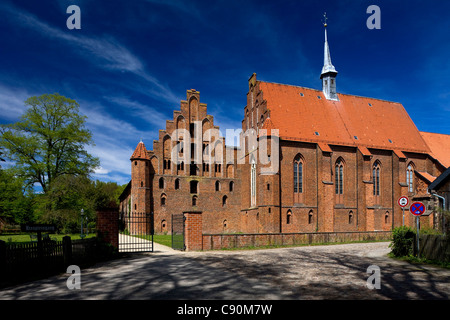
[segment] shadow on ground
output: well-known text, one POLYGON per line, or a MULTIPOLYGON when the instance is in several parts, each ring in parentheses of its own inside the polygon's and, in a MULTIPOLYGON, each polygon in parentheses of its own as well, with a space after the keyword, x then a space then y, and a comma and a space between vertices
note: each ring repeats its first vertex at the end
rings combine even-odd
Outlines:
POLYGON ((103 263, 81 271, 81 290, 69 290, 66 285, 68 274, 4 289, 0 293, 0 299, 102 299, 106 300, 121 299, 186 299, 190 300, 211 299, 274 299, 278 300, 321 299, 449 299, 450 270, 434 268, 425 268, 383 257, 369 257, 344 251, 330 253, 320 249, 290 248, 277 250, 265 250, 250 252, 228 252, 192 254, 135 254, 123 259, 103 263), (381 290, 369 290, 366 285, 369 275, 366 268, 371 265, 378 265, 381 270, 381 290))

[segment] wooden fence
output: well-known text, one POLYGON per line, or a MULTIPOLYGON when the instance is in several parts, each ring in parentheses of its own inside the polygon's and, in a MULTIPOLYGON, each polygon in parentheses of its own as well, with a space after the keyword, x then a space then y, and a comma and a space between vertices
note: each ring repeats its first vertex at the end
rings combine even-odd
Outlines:
POLYGON ((6 285, 27 280, 59 273, 66 271, 67 266, 74 264, 79 266, 83 266, 95 262, 101 245, 97 238, 92 238, 80 240, 73 240, 69 237, 64 237, 62 241, 57 241, 53 240, 27 243, 6 243, 0 240, 0 287, 6 285))

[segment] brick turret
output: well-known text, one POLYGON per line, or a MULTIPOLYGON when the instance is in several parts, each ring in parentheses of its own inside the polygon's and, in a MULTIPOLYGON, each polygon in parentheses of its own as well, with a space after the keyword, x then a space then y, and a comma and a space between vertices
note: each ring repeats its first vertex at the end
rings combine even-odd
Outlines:
POLYGON ((131 192, 132 196, 131 203, 131 210, 138 212, 150 212, 150 198, 151 194, 150 171, 150 159, 146 148, 142 140, 137 146, 133 154, 130 159, 131 161, 131 173, 132 177, 131 192))

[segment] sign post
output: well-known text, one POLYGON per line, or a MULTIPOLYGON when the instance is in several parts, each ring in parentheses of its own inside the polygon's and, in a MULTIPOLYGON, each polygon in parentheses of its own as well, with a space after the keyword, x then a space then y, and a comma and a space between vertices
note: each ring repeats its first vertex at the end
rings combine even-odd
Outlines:
POLYGON ((37 234, 37 238, 39 244, 42 241, 41 234, 43 232, 52 232, 52 233, 56 232, 56 226, 53 224, 23 224, 25 225, 21 225, 21 230, 25 232, 36 232, 37 234))
POLYGON ((419 259, 419 218, 425 211, 425 206, 423 203, 419 202, 415 202, 411 204, 410 209, 411 213, 416 216, 417 234, 416 239, 417 237, 417 256, 419 259))
POLYGON ((405 223, 404 208, 408 205, 409 201, 408 197, 404 196, 403 196, 398 199, 398 203, 402 208, 402 214, 403 222, 402 224, 404 227, 405 223))

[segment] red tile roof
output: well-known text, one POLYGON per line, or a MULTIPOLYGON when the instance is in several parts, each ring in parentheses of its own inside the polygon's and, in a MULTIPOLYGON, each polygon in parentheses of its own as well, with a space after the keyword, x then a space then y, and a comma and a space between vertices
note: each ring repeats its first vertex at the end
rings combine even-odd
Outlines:
POLYGON ((422 172, 416 171, 416 173, 417 173, 423 177, 423 178, 427 180, 428 183, 432 183, 436 178, 437 177, 433 176, 426 172, 422 172))
MULTIPOLYGON (((360 147, 425 153, 429 154, 430 150, 413 122, 402 105, 398 103, 375 99, 343 94, 338 94, 339 101, 327 100, 321 91, 302 87, 258 81, 260 88, 263 92, 263 99, 267 101, 267 107, 274 127, 279 129, 280 138, 290 140, 360 147)), ((367 153, 368 149, 362 149, 367 153)))
POLYGON ((139 159, 144 159, 149 160, 148 153, 147 155, 147 150, 143 142, 141 140, 137 146, 130 159, 130 160, 139 159))
POLYGON ((449 168, 450 166, 450 135, 433 133, 424 132, 420 132, 423 138, 428 145, 431 150, 431 156, 440 162, 444 167, 449 168))

